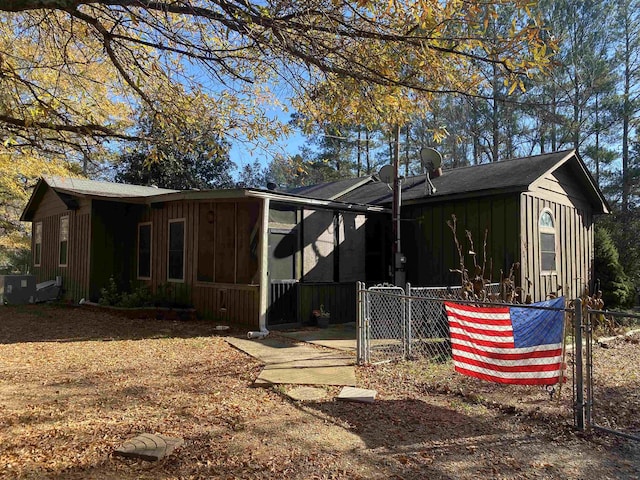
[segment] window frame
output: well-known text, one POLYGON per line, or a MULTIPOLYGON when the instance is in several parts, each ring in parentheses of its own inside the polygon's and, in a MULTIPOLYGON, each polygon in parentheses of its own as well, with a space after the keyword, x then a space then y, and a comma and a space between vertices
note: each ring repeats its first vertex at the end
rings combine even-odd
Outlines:
POLYGON ((59 239, 58 244, 58 267, 68 267, 69 257, 69 230, 70 226, 69 215, 64 215, 60 217, 59 224, 59 230, 58 235, 59 239), (63 223, 66 223, 66 238, 63 239, 63 223), (64 263, 62 262, 63 244, 65 243, 64 255, 65 253, 64 263))
POLYGON ((152 262, 153 254, 153 224, 150 220, 149 222, 142 222, 138 223, 137 230, 137 268, 136 272, 138 280, 151 280, 153 271, 153 266, 152 262), (140 237, 141 227, 143 227, 148 225, 149 229, 149 275, 147 276, 142 276, 140 273, 141 258, 140 241, 140 237))
POLYGON ((544 208, 540 213, 538 220, 538 230, 540 250, 540 270, 541 274, 552 274, 557 273, 558 265, 558 245, 557 224, 556 219, 550 208, 544 208), (554 247, 553 253, 554 257, 554 269, 544 269, 544 263, 545 263, 543 259, 545 254, 550 254, 551 250, 543 250, 542 234, 552 234, 554 247), (554 227, 545 226, 541 225, 543 217, 548 214, 554 227))
POLYGON ((167 241, 167 282, 181 283, 185 283, 186 259, 186 218, 177 218, 168 220, 167 241), (182 223, 183 227, 182 250, 182 267, 181 278, 174 278, 170 277, 170 269, 171 247, 171 225, 175 223, 182 223))
POLYGON ((34 266, 37 267, 41 266, 42 258, 42 230, 43 226, 42 221, 34 222, 33 232, 34 244, 34 249, 33 256, 34 266))

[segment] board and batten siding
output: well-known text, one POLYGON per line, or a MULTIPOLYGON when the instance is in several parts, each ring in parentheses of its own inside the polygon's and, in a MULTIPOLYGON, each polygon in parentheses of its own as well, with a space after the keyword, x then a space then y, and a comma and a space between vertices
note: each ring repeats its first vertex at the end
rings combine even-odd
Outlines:
POLYGON ((454 239, 453 233, 447 224, 454 214, 457 220, 457 237, 462 246, 466 268, 472 272, 473 258, 469 254, 471 247, 465 231, 470 230, 473 241, 473 249, 477 255, 477 261, 482 266, 483 246, 485 231, 488 231, 486 253, 485 277, 495 282, 500 281, 500 271, 507 273, 514 263, 520 261, 519 228, 520 207, 518 195, 501 195, 489 197, 484 197, 427 204, 402 206, 401 250, 406 256, 407 281, 416 286, 451 286, 460 284, 460 275, 449 270, 459 268, 460 262, 454 239))
POLYGON ((591 288, 594 248, 594 226, 592 208, 585 195, 576 183, 571 171, 565 166, 544 177, 533 185, 530 191, 522 194, 521 213, 523 253, 522 262, 522 285, 526 286, 525 277, 531 281, 530 292, 534 301, 541 301, 552 295, 563 295, 569 299, 582 295, 586 288, 591 288), (540 234, 539 222, 541 213, 546 210, 550 211, 554 217, 556 237, 556 272, 543 272, 541 267, 540 234))
MULTIPOLYGON (((41 261, 39 265, 32 268, 38 283, 51 280, 55 280, 57 276, 62 276, 63 298, 76 302, 83 298, 89 297, 90 251, 91 232, 90 225, 90 200, 79 200, 79 209, 69 210, 62 200, 49 188, 45 193, 41 202, 33 217, 32 228, 38 223, 42 223, 41 261), (60 219, 64 216, 69 216, 69 232, 67 250, 67 266, 59 266, 60 240, 60 219)), ((32 237, 32 251, 35 251, 35 239, 32 237)))
MULTIPOLYGON (((260 241, 258 225, 262 203, 256 200, 239 200, 192 201, 180 200, 156 204, 146 208, 139 219, 140 223, 151 222, 152 228, 151 280, 138 280, 147 284, 155 291, 161 288, 177 299, 188 298, 200 315, 238 326, 253 328, 258 327, 259 313, 259 280, 257 274, 257 261, 252 261, 252 248, 257 250, 257 245, 251 243, 260 241), (185 233, 184 256, 184 277, 182 281, 168 280, 168 245, 169 221, 184 220, 185 233), (200 231, 207 228, 210 219, 212 227, 209 233, 203 232, 203 244, 199 245, 200 231), (206 266, 207 277, 199 267, 203 262, 206 266), (208 250, 198 252, 200 247, 208 250)), ((137 238, 137 229, 132 234, 132 238, 137 238)), ((137 263, 134 278, 137 273, 137 263)))

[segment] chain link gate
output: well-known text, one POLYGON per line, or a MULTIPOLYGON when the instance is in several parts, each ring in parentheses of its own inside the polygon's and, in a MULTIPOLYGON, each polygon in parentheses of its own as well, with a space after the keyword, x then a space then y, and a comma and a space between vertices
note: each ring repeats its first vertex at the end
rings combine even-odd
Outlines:
POLYGON ((640 402, 640 366, 636 362, 626 361, 625 353, 631 350, 640 348, 640 315, 623 312, 605 311, 583 308, 582 302, 579 298, 576 303, 574 328, 575 336, 574 346, 575 350, 575 426, 581 430, 597 430, 640 442, 640 421, 637 414, 637 407, 640 402), (635 326, 635 335, 616 335, 596 341, 594 333, 603 328, 603 323, 614 334, 617 328, 635 326))
POLYGON ((406 358, 408 333, 406 323, 406 308, 405 291, 402 287, 380 285, 366 289, 363 282, 358 282, 359 315, 358 322, 357 354, 359 363, 374 363, 386 361, 400 360, 406 358))

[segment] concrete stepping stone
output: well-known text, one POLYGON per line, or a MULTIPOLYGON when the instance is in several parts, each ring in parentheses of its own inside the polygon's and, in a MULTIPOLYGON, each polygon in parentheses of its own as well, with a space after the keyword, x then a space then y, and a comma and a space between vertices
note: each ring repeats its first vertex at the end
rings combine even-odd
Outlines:
POLYGON ((321 400, 327 397, 327 392, 324 388, 310 387, 306 387, 297 387, 290 390, 286 393, 288 397, 294 400, 299 401, 312 401, 321 400))
POLYGON ((183 438, 175 438, 154 434, 144 433, 126 441, 114 450, 114 455, 123 457, 136 458, 149 461, 157 461, 172 453, 178 447, 184 444, 183 438))
POLYGON ((341 391, 337 398, 339 400, 364 403, 374 403, 377 392, 376 390, 372 390, 353 387, 345 386, 341 391))

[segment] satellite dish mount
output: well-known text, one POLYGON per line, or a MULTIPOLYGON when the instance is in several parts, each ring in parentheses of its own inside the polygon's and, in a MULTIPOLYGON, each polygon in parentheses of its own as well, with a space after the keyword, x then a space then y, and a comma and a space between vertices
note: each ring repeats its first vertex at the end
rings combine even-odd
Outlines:
POLYGON ((442 172, 441 170, 442 162, 442 155, 436 150, 430 147, 422 147, 420 151, 420 156, 421 164, 425 173, 425 195, 433 195, 437 191, 430 178, 435 178, 440 176, 442 172))

